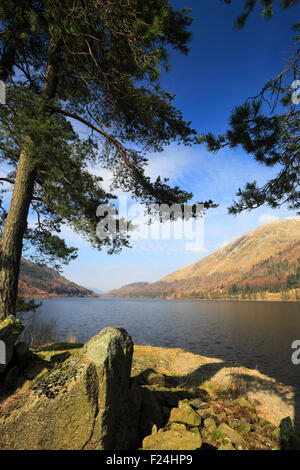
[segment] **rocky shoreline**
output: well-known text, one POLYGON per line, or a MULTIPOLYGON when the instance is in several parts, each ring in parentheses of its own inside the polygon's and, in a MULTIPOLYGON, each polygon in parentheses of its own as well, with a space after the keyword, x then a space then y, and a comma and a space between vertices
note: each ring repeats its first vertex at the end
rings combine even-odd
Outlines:
MULTIPOLYGON (((300 449, 300 433, 295 430, 297 418, 294 414, 295 395, 291 389, 260 373, 237 364, 193 354, 180 349, 171 349, 134 345, 126 331, 121 328, 106 328, 85 344, 57 343, 29 349, 22 343, 16 344, 10 356, 10 363, 0 375, 0 449, 81 449, 210 450, 253 450, 300 449)), ((16 333, 16 326, 11 319, 3 329, 0 323, 0 337, 7 325, 16 333)))

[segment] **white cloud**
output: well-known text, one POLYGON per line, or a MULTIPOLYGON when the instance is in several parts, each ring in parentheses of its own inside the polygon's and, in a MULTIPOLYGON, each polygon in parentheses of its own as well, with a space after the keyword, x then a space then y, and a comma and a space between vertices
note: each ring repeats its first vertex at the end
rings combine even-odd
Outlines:
POLYGON ((258 219, 261 224, 266 224, 275 221, 279 219, 280 218, 272 214, 261 214, 258 219))
POLYGON ((168 147, 161 153, 157 153, 148 155, 148 164, 145 169, 145 173, 153 180, 160 176, 169 178, 172 185, 180 182, 186 177, 192 176, 195 170, 194 166, 192 163, 195 158, 194 152, 189 149, 173 144, 168 147))
POLYGON ((230 243, 230 241, 226 240, 218 244, 218 246, 219 248, 223 248, 224 247, 230 243))
POLYGON ((199 246, 198 247, 196 246, 192 246, 192 244, 187 244, 188 246, 186 247, 186 251, 189 251, 203 253, 208 253, 209 251, 209 250, 203 247, 199 246))

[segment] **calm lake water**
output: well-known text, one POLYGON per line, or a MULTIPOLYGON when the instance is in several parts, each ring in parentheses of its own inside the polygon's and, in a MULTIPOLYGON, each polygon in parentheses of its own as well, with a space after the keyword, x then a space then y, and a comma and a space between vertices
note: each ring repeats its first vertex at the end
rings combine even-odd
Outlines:
POLYGON ((71 330, 78 341, 83 343, 107 326, 122 326, 127 330, 135 343, 174 348, 179 347, 201 355, 237 361, 250 368, 257 368, 262 372, 286 383, 300 388, 300 365, 296 366, 291 363, 291 344, 296 339, 300 339, 300 304, 285 302, 241 302, 145 300, 67 298, 43 299, 43 305, 34 316, 35 322, 46 324, 55 322, 57 340, 64 340, 71 330))

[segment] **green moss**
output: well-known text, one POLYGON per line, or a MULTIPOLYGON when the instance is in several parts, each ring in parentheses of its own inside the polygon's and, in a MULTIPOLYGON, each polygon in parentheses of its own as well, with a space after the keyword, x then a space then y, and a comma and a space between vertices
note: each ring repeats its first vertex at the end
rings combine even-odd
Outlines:
POLYGON ((54 343, 50 345, 43 346, 35 348, 31 348, 31 351, 39 357, 49 362, 51 361, 52 356, 63 353, 68 352, 71 354, 75 354, 77 352, 83 347, 83 343, 74 343, 60 342, 58 343, 54 343))

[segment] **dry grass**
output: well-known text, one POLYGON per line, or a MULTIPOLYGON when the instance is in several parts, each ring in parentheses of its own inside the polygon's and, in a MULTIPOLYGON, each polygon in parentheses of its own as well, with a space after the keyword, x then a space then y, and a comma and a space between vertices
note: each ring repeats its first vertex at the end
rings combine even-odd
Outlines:
POLYGON ((254 369, 249 369, 239 364, 218 359, 201 356, 179 349, 156 348, 149 346, 142 346, 136 345, 134 348, 133 373, 150 368, 167 375, 171 385, 183 388, 204 388, 212 394, 226 394, 230 396, 237 396, 242 395, 246 398, 256 403, 258 414, 278 426, 281 419, 290 416, 292 420, 296 420, 295 425, 300 428, 300 417, 295 415, 295 410, 300 408, 300 393, 293 387, 282 384, 254 369))
POLYGON ((43 325, 32 322, 26 325, 26 327, 23 333, 20 338, 20 340, 25 342, 31 347, 35 347, 40 345, 52 343, 57 340, 57 331, 56 324, 53 320, 53 322, 43 325))
POLYGON ((68 343, 77 343, 77 336, 72 332, 74 331, 70 330, 69 331, 66 337, 65 341, 68 343))
POLYGON ((23 391, 14 393, 14 394, 4 399, 0 403, 0 417, 6 413, 11 409, 14 408, 23 401, 23 399, 30 394, 30 389, 29 391, 28 389, 23 391))

